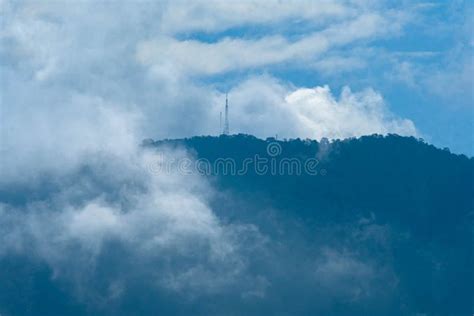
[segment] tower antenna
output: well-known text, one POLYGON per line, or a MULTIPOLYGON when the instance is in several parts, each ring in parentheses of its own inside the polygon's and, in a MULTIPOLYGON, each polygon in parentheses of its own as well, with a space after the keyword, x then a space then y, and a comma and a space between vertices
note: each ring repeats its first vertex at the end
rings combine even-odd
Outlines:
POLYGON ((223 134, 225 135, 229 135, 229 126, 228 109, 228 95, 226 92, 225 114, 224 129, 223 134))

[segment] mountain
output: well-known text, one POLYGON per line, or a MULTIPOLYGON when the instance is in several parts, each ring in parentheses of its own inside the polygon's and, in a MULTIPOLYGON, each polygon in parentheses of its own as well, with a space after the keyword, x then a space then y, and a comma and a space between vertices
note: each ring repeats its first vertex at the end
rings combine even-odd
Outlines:
MULTIPOLYGON (((376 135, 333 141, 290 140, 280 141, 271 138, 263 140, 247 135, 213 137, 195 137, 188 139, 152 142, 150 146, 167 146, 188 148, 198 159, 208 160, 211 167, 207 175, 220 190, 230 192, 225 197, 216 196, 212 205, 220 216, 230 221, 237 219, 258 224, 265 232, 290 248, 284 256, 274 260, 291 261, 280 264, 290 269, 300 265, 299 260, 305 260, 304 250, 293 249, 323 242, 334 243, 361 258, 377 261, 390 276, 367 285, 354 285, 355 291, 380 292, 383 301, 364 301, 366 311, 352 301, 324 311, 327 315, 338 309, 342 314, 368 311, 386 314, 466 315, 472 313, 473 291, 474 160, 463 155, 452 155, 448 149, 441 150, 416 138, 393 135, 384 136, 376 135), (240 175, 225 170, 216 161, 228 159, 235 161, 236 169, 241 169, 245 159, 256 155, 275 160, 278 172, 272 174, 269 160, 267 172, 260 174, 252 167, 240 175), (317 158, 316 174, 290 172, 278 169, 282 160, 297 158, 301 167, 307 159, 317 158), (273 144, 278 148, 278 155, 272 155, 267 152, 273 144), (290 258, 294 255, 298 256, 294 263, 290 258)), ((291 306, 295 301, 280 296, 277 305, 291 306)), ((306 300, 304 304, 311 305, 311 293, 299 293, 295 295, 306 300)), ((354 276, 342 276, 341 284, 354 282, 354 276)))
POLYGON ((471 315, 473 310, 474 288, 473 265, 474 159, 439 149, 413 137, 375 135, 334 141, 260 139, 247 135, 217 136, 143 142, 142 150, 158 158, 148 167, 159 184, 149 185, 150 180, 138 182, 138 173, 128 176, 128 169, 115 168, 110 176, 104 171, 114 164, 112 159, 96 165, 86 163, 68 177, 42 181, 40 189, 0 189, 2 203, 18 213, 12 218, 3 213, 1 237, 5 244, 28 230, 28 239, 35 247, 25 254, 18 250, 0 250, 0 314, 5 315, 408 315, 471 315), (20 232, 9 228, 15 220, 30 211, 32 206, 44 205, 55 210, 47 214, 45 230, 51 230, 52 243, 38 233, 36 215, 23 222, 20 232), (150 217, 124 216, 147 204, 143 201, 153 189, 153 207, 166 209, 156 222, 150 217), (78 227, 88 235, 77 235, 76 226, 56 224, 64 219, 54 214, 69 213, 67 219, 88 219, 87 224, 78 227), (76 214, 63 205, 66 197, 76 209, 76 214), (52 251, 58 246, 67 256, 52 251), (97 207, 99 196, 100 206, 91 210, 89 200, 97 207), (66 186, 67 194, 56 194, 66 186), (191 205, 200 211, 189 211, 191 205), (108 210, 113 204, 118 211, 108 210))

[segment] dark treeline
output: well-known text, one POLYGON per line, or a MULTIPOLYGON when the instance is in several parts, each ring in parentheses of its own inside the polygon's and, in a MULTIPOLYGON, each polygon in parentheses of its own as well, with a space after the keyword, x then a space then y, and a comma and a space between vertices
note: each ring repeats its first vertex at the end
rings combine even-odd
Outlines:
MULTIPOLYGON (((212 203, 221 216, 230 220, 244 219, 250 222, 257 222, 271 233, 271 219, 266 220, 268 209, 277 210, 272 213, 281 222, 298 222, 292 229, 302 229, 310 240, 313 231, 322 225, 344 225, 365 218, 370 218, 378 224, 391 229, 392 235, 384 256, 391 261, 398 282, 395 306, 381 308, 384 313, 426 313, 430 315, 466 315, 471 312, 473 293, 473 234, 474 160, 463 155, 451 154, 448 149, 439 149, 413 137, 403 137, 396 135, 381 136, 377 135, 320 143, 316 141, 298 139, 281 141, 273 138, 263 140, 247 135, 213 137, 195 137, 187 139, 150 142, 151 147, 161 145, 186 147, 198 158, 208 159, 211 163, 223 158, 233 158, 241 166, 243 159, 257 155, 279 161, 285 158, 295 158, 303 162, 309 158, 318 158, 318 175, 302 174, 259 174, 251 167, 244 175, 226 174, 217 174, 216 170, 209 177, 218 188, 230 192, 234 199, 230 202, 227 197, 217 196, 212 203), (267 154, 267 146, 275 141, 281 146, 281 154, 274 157, 267 154)), ((366 249, 368 256, 375 255, 380 249, 366 249)))

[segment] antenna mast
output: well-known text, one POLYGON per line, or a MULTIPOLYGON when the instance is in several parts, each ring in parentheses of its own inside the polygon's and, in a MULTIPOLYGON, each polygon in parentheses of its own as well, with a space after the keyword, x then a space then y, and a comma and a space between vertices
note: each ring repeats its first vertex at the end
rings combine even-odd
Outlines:
POLYGON ((228 96, 226 92, 225 114, 224 129, 223 134, 225 135, 229 135, 229 127, 228 110, 228 96))

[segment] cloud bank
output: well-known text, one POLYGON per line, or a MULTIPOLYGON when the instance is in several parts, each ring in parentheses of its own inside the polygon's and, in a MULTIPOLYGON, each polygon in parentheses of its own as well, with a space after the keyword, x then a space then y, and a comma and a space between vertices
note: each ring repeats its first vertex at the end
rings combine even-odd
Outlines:
POLYGON ((247 80, 231 91, 232 102, 231 106, 232 130, 264 137, 277 134, 281 137, 296 138, 296 137, 318 139, 323 137, 334 138, 344 138, 365 135, 394 133, 402 135, 417 135, 417 131, 412 120, 398 118, 389 111, 381 95, 373 90, 369 89, 354 93, 347 87, 343 88, 339 97, 334 96, 328 86, 310 88, 295 88, 284 85, 269 77, 260 77, 247 80))
MULTIPOLYGON (((368 106, 359 104, 373 101, 344 98, 344 105, 338 106, 328 96, 324 106, 308 98, 295 98, 305 87, 293 86, 270 75, 254 74, 273 66, 300 67, 307 65, 326 72, 343 68, 360 67, 362 61, 327 55, 345 45, 358 45, 398 34, 405 23, 406 15, 397 10, 383 10, 383 6, 371 6, 362 2, 280 2, 260 4, 247 0, 237 5, 221 1, 188 3, 160 1, 152 4, 102 3, 82 2, 67 6, 62 3, 42 3, 26 2, 17 6, 5 0, 2 4, 5 27, 1 35, 3 84, 2 88, 3 120, 7 126, 20 126, 29 123, 11 111, 33 111, 32 131, 38 123, 45 129, 51 128, 37 121, 49 110, 67 115, 78 111, 76 103, 81 101, 87 107, 100 107, 100 103, 108 104, 119 112, 128 112, 140 116, 139 128, 135 129, 136 138, 178 137, 220 133, 218 126, 219 108, 223 106, 223 91, 231 90, 233 132, 253 133, 265 137, 279 133, 283 137, 346 137, 375 132, 396 132, 411 134, 415 131, 408 123, 377 116, 368 106), (250 25, 264 29, 254 37, 234 35, 231 30, 250 25), (274 121, 275 129, 262 122, 249 129, 250 122, 261 118, 252 117, 251 112, 266 113, 267 121, 274 121), (264 28, 268 26, 279 28, 284 25, 289 32, 271 32, 264 28), (238 78, 230 85, 227 76, 235 72, 238 78), (343 111, 357 113, 353 122, 346 121, 350 116, 343 111), (304 24, 304 34, 300 34, 294 23, 304 24), (285 123, 282 117, 287 117, 291 125, 285 123), (355 110, 348 110, 352 101, 355 110), (328 122, 321 122, 327 116, 328 122)), ((384 104, 379 111, 391 115, 384 104)), ((62 121, 58 114, 53 114, 58 122, 62 121)), ((32 138, 42 133, 30 133, 32 138)))

